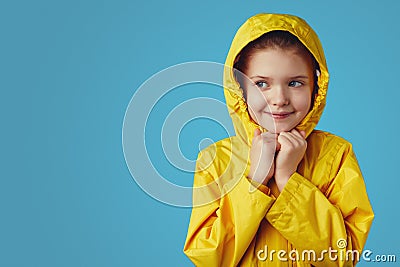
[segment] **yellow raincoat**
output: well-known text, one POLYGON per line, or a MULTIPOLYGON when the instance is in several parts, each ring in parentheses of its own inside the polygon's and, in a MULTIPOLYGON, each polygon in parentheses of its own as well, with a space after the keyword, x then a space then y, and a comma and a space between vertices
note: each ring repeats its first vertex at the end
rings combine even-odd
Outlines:
POLYGON ((249 116, 243 96, 230 68, 224 71, 224 91, 227 105, 234 124, 236 135, 218 142, 199 152, 194 179, 193 206, 184 252, 196 266, 334 266, 354 266, 357 261, 357 252, 362 252, 374 215, 366 191, 364 181, 350 143, 343 139, 330 133, 314 129, 325 107, 329 76, 323 50, 317 35, 305 21, 295 16, 272 14, 259 14, 250 18, 240 27, 233 41, 225 65, 232 68, 236 56, 249 42, 270 31, 283 30, 291 32, 308 48, 319 64, 321 71, 318 81, 319 90, 314 102, 313 108, 296 128, 307 132, 307 150, 297 170, 280 193, 273 179, 265 186, 257 186, 246 177, 249 170, 249 152, 255 128, 259 127, 249 116))

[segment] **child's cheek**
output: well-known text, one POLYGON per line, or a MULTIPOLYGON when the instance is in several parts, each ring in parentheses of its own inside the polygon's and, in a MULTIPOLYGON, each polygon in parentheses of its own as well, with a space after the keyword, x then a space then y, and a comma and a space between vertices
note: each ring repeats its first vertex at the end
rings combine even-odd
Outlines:
POLYGON ((255 113, 263 111, 266 109, 267 109, 267 103, 265 97, 262 93, 258 91, 255 92, 251 90, 248 92, 247 99, 247 103, 250 111, 251 110, 255 113))

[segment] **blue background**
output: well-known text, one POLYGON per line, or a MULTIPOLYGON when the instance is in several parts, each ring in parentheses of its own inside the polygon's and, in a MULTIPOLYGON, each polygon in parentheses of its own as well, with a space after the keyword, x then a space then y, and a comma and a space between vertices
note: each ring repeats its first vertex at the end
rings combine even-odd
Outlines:
MULTIPOLYGON (((223 63, 234 34, 247 17, 262 12, 291 13, 304 17, 320 36, 326 53, 331 80, 327 107, 318 128, 334 132, 352 142, 365 177, 369 194, 376 216, 366 247, 376 254, 395 254, 399 257, 399 215, 398 134, 399 98, 398 69, 400 40, 400 29, 397 17, 400 6, 396 1, 303 1, 293 0, 271 1, 87 1, 1 1, 0 8, 1 163, 0 174, 0 266, 192 266, 182 251, 191 209, 168 206, 153 199, 143 192, 132 178, 126 166, 121 143, 122 126, 125 110, 136 89, 153 74, 169 66, 186 61, 207 60, 223 63)), ((197 153, 199 139, 207 137, 218 139, 226 137, 224 131, 204 121, 199 121, 199 126, 188 124, 180 139, 183 151, 190 158, 197 153)), ((222 92, 204 90, 204 94, 223 100, 222 92)), ((192 174, 181 175, 183 184, 191 184, 192 174)), ((358 266, 373 266, 381 264, 362 263, 358 266)))

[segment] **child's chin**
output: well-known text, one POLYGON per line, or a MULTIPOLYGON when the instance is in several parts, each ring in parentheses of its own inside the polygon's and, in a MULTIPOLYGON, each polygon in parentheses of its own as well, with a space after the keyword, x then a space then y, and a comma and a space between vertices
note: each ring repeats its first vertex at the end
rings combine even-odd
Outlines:
POLYGON ((288 127, 264 127, 268 132, 276 134, 280 134, 282 132, 288 132, 292 130, 292 128, 288 127))

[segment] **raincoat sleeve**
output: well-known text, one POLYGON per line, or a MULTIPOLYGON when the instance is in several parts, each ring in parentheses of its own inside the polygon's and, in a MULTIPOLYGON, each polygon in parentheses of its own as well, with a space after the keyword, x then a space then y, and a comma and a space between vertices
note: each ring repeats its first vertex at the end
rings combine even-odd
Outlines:
POLYGON ((316 266, 354 266, 357 261, 357 252, 361 255, 374 215, 366 192, 366 188, 357 162, 350 143, 346 143, 337 151, 333 151, 337 156, 333 157, 333 161, 329 176, 331 180, 324 195, 310 180, 295 172, 267 213, 266 218, 297 250, 300 256, 305 252, 304 261, 316 266), (309 259, 307 250, 313 250, 316 256, 309 259), (332 250, 332 257, 329 256, 329 250, 332 250))
POLYGON ((184 252, 196 266, 204 266, 208 267, 219 266, 237 266, 249 245, 253 239, 259 227, 260 222, 265 218, 265 214, 272 204, 274 200, 262 191, 254 187, 245 176, 239 177, 232 177, 232 181, 237 184, 226 185, 222 188, 213 182, 219 178, 221 170, 213 166, 203 169, 205 162, 209 161, 207 154, 200 153, 196 165, 196 172, 194 176, 193 206, 187 237, 184 248, 184 252), (207 203, 201 206, 196 206, 196 204, 207 203))

